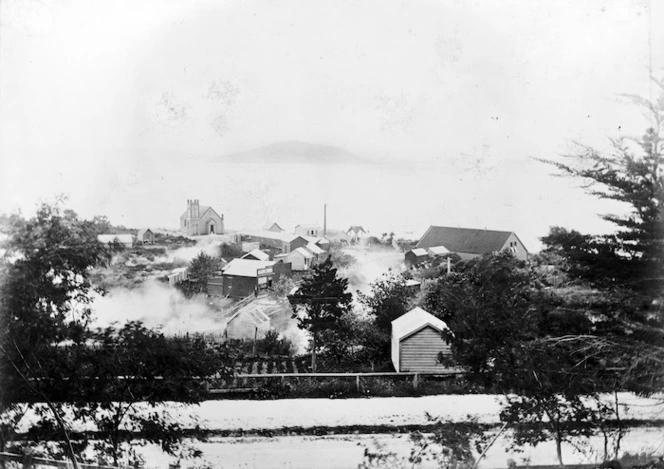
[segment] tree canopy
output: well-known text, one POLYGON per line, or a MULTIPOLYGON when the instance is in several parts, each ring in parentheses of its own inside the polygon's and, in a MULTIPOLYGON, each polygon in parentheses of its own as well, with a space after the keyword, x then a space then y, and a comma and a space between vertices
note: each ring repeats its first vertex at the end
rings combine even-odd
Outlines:
POLYGON ((305 277, 296 293, 289 297, 293 310, 293 318, 297 319, 298 327, 307 331, 311 334, 312 368, 315 372, 316 366, 316 354, 320 346, 319 339, 321 334, 325 331, 335 330, 339 326, 341 318, 348 309, 352 300, 352 294, 347 291, 348 285, 348 280, 337 275, 337 270, 329 257, 323 262, 315 266, 309 276, 305 277))

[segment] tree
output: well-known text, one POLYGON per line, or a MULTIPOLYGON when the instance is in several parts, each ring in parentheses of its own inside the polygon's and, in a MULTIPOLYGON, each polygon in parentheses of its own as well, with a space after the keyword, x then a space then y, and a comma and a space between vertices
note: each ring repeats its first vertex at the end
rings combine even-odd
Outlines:
POLYGON ((582 180, 590 194, 606 199, 622 202, 628 209, 625 215, 606 214, 602 217, 617 227, 616 233, 600 235, 587 235, 555 226, 542 240, 545 246, 544 252, 570 279, 600 290, 600 295, 587 294, 583 304, 574 304, 569 308, 581 312, 594 321, 594 336, 576 344, 583 349, 592 344, 596 355, 606 351, 606 343, 611 343, 614 350, 621 353, 606 358, 615 366, 624 370, 619 386, 644 393, 654 392, 664 386, 664 373, 661 360, 664 355, 664 239, 664 141, 661 136, 664 129, 664 81, 654 80, 660 91, 658 98, 653 102, 634 96, 629 96, 633 102, 645 109, 650 125, 641 137, 611 140, 612 151, 602 152, 585 145, 577 144, 577 151, 565 156, 564 161, 545 161, 555 167, 561 175, 582 180))
POLYGON ((358 293, 359 302, 369 311, 371 321, 370 328, 364 328, 360 330, 365 353, 370 360, 380 360, 389 358, 391 338, 391 322, 406 313, 412 305, 414 295, 414 291, 406 285, 406 280, 403 276, 392 274, 385 274, 371 285, 371 290, 369 294, 358 293))
POLYGON ((186 297, 190 297, 200 293, 207 294, 207 287, 208 281, 220 268, 220 260, 209 255, 201 251, 191 262, 188 268, 188 280, 177 285, 186 297))
POLYGON ((521 343, 537 337, 539 321, 538 305, 531 272, 524 263, 505 251, 459 264, 457 270, 449 275, 443 275, 427 290, 423 307, 446 322, 455 335, 451 339, 453 355, 458 362, 469 369, 472 379, 486 386, 509 387, 513 368, 521 343))
POLYGON ((85 368, 85 375, 69 385, 69 394, 78 404, 71 409, 77 419, 93 423, 100 433, 100 438, 93 444, 98 461, 118 465, 122 456, 129 458, 125 463, 133 464, 139 461, 133 449, 132 441, 138 432, 147 442, 158 444, 166 454, 182 456, 184 432, 183 423, 171 411, 200 402, 207 394, 207 378, 213 375, 225 377, 231 373, 222 353, 206 345, 202 338, 168 338, 157 332, 147 329, 139 322, 130 322, 119 328, 110 327, 95 332, 92 336, 96 347, 86 347, 76 361, 77 366, 85 368))
POLYGON ((661 136, 664 124, 664 81, 653 80, 660 87, 660 94, 655 103, 633 95, 629 98, 645 109, 651 125, 641 137, 611 139, 612 151, 602 152, 577 142, 577 150, 565 156, 565 162, 542 160, 555 167, 561 175, 581 179, 590 193, 600 198, 623 202, 629 209, 626 215, 607 214, 602 217, 617 226, 618 230, 614 234, 589 237, 583 237, 576 233, 558 229, 552 231, 544 241, 550 249, 556 249, 575 263, 587 268, 598 262, 603 266, 612 266, 611 275, 600 275, 591 268, 593 280, 603 279, 605 285, 616 286, 629 285, 632 289, 651 294, 661 292, 664 286, 664 142, 661 136))
MULTIPOLYGON (((159 442, 165 451, 170 452, 180 443, 181 429, 178 421, 165 418, 163 413, 144 411, 168 401, 195 403, 204 397, 204 379, 213 374, 225 375, 229 369, 222 365, 223 356, 197 340, 168 339, 133 322, 119 329, 92 330, 90 326, 92 285, 88 277, 90 268, 108 262, 113 252, 97 241, 94 223, 79 219, 72 211, 63 211, 57 206, 43 205, 32 220, 24 220, 21 216, 3 218, 3 230, 8 236, 0 266, 0 402, 2 413, 13 414, 30 405, 40 418, 30 431, 35 440, 51 440, 60 437, 67 455, 76 468, 79 455, 89 443, 85 439, 77 441, 70 436, 71 418, 77 421, 94 420, 100 433, 96 436, 98 454, 116 461, 123 449, 131 452, 130 434, 120 428, 124 425, 141 432, 151 441, 159 442)), ((2 425, 2 451, 11 431, 2 425)))
POLYGON ((526 442, 536 444, 549 438, 555 439, 558 450, 559 460, 562 464, 562 443, 578 436, 591 434, 593 410, 580 397, 595 394, 599 385, 596 362, 587 359, 568 342, 552 340, 549 331, 565 335, 584 326, 584 321, 560 319, 551 316, 557 309, 557 299, 540 290, 540 280, 529 265, 517 259, 509 252, 501 252, 460 264, 455 272, 441 277, 426 293, 425 307, 446 321, 453 332, 452 349, 455 359, 468 370, 467 379, 506 395, 507 402, 501 414, 501 419, 513 428, 514 442, 517 446, 526 442))
POLYGON ((320 336, 325 331, 336 329, 342 316, 348 309, 352 300, 352 294, 347 291, 348 280, 337 276, 337 270, 333 265, 329 258, 315 266, 311 274, 305 278, 296 293, 289 297, 293 310, 293 318, 297 319, 298 327, 311 333, 312 371, 316 372, 316 355, 320 346, 320 336))
POLYGON ((67 427, 49 395, 51 379, 38 379, 60 374, 60 378, 67 378, 56 368, 48 367, 58 343, 69 340, 75 343, 83 343, 90 316, 90 293, 93 289, 88 279, 88 269, 109 262, 112 252, 97 241, 95 223, 86 221, 80 221, 72 210, 62 212, 59 205, 42 204, 34 218, 26 221, 19 216, 5 218, 2 229, 8 237, 3 244, 5 251, 0 264, 0 377, 0 410, 4 411, 15 403, 25 401, 26 395, 45 401, 50 409, 68 444, 68 454, 75 466, 74 450, 69 440, 67 427))

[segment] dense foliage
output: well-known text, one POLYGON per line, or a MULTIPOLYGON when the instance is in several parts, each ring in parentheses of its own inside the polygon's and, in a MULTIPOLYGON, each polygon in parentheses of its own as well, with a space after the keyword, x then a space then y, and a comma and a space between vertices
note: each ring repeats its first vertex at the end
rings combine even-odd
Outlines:
POLYGON ((339 330, 341 319, 350 306, 352 299, 352 294, 347 291, 348 285, 348 280, 337 276, 337 270, 333 265, 332 260, 329 258, 315 266, 309 276, 304 278, 296 293, 289 296, 293 311, 293 318, 297 319, 298 327, 308 331, 311 335, 312 371, 316 371, 316 356, 321 343, 321 334, 339 330))
POLYGON ((96 240, 98 229, 93 222, 79 219, 71 210, 62 210, 57 206, 42 205, 33 219, 25 220, 17 215, 3 218, 2 230, 7 236, 3 244, 0 281, 0 411, 10 424, 1 426, 1 450, 22 444, 9 441, 14 435, 13 428, 28 405, 41 418, 31 426, 30 435, 37 440, 60 440, 63 451, 76 466, 88 444, 87 439, 77 440, 70 436, 73 423, 93 422, 99 433, 94 448, 95 460, 117 463, 121 457, 130 462, 136 462, 132 432, 140 432, 147 441, 158 443, 164 451, 173 454, 181 449, 183 435, 177 419, 170 417, 164 403, 170 400, 192 405, 205 397, 205 380, 212 375, 223 377, 230 372, 220 351, 214 350, 200 340, 170 339, 137 323, 97 330, 91 327, 93 288, 89 279, 90 269, 108 262, 114 252, 96 240))

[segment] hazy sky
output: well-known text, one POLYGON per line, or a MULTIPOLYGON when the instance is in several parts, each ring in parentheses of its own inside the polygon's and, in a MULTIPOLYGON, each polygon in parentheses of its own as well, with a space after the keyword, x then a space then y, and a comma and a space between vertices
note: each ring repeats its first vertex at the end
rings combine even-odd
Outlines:
POLYGON ((175 226, 188 197, 216 206, 234 227, 263 223, 265 218, 280 218, 296 224, 320 220, 318 208, 324 201, 339 201, 335 220, 340 226, 360 222, 416 229, 433 222, 521 230, 531 243, 551 225, 560 224, 588 231, 607 229, 593 214, 605 208, 549 175, 550 169, 528 158, 556 158, 574 140, 605 147, 608 138, 642 133, 648 122, 619 96, 624 93, 649 95, 649 68, 658 76, 664 75, 664 27, 650 28, 664 21, 664 2, 632 1, 328 1, 2 0, 0 30, 0 212, 20 208, 28 214, 37 201, 61 192, 69 194, 71 207, 87 217, 99 213, 131 226, 175 226), (353 187, 340 186, 341 174, 328 179, 323 170, 314 170, 304 185, 296 184, 290 171, 263 171, 259 176, 209 164, 210 157, 284 140, 298 140, 335 145, 384 164, 354 177, 353 187), (408 179, 408 165, 386 164, 406 159, 425 181, 412 201, 392 196, 401 173, 407 198, 418 179, 408 179), (390 212, 376 205, 382 200, 395 208, 390 212), (412 204, 429 206, 410 215, 412 204))

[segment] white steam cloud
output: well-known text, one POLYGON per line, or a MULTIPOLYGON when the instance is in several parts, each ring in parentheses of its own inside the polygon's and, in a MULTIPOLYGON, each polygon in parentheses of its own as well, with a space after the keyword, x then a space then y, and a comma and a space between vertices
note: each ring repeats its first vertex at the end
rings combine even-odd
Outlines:
POLYGON ((179 290, 150 278, 137 288, 129 289, 113 289, 103 297, 97 297, 92 306, 95 317, 95 326, 104 327, 114 324, 121 325, 129 321, 142 321, 148 328, 156 328, 168 335, 191 333, 222 334, 224 327, 224 322, 222 318, 222 309, 224 305, 210 305, 205 298, 186 299, 179 290))

